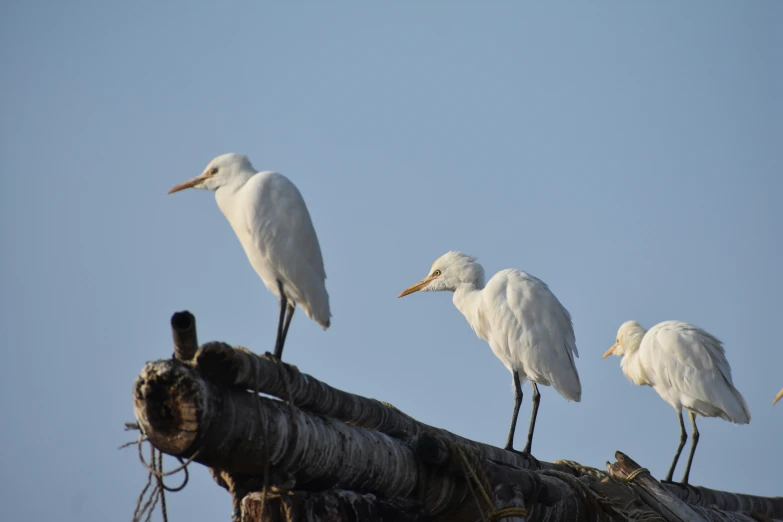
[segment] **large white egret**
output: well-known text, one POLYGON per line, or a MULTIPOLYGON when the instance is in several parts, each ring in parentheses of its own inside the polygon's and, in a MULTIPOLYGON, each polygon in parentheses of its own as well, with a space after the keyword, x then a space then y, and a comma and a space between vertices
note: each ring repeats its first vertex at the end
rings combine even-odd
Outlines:
POLYGON ((326 330, 330 325, 329 297, 325 287, 326 276, 320 246, 305 202, 296 186, 283 175, 273 172, 256 172, 246 156, 231 152, 214 158, 200 175, 172 188, 169 194, 193 187, 214 191, 217 203, 238 237, 251 264, 267 287, 280 301, 280 311, 274 355, 281 358, 288 330, 296 305, 300 306, 307 316, 326 330))
POLYGON ((505 449, 513 451, 513 441, 522 395, 521 385, 526 379, 531 381, 533 391, 531 419, 524 454, 530 453, 540 397, 537 384, 552 386, 567 400, 579 402, 581 398, 581 382, 573 359, 578 356, 572 322, 569 314, 544 282, 520 270, 508 269, 497 272, 485 286, 483 267, 476 262, 476 258, 459 252, 450 251, 434 262, 427 277, 403 291, 398 297, 402 297, 417 291, 453 291, 453 302, 480 338, 488 342, 493 352, 512 373, 515 393, 514 407, 505 449))
POLYGON ((699 437, 695 416, 716 417, 739 424, 747 424, 750 420, 750 413, 745 400, 733 384, 730 368, 721 341, 705 331, 685 322, 675 321, 664 321, 654 326, 648 331, 635 321, 627 321, 621 325, 617 333, 615 344, 603 354, 603 358, 611 355, 622 356, 621 370, 635 385, 649 385, 677 411, 681 430, 680 441, 672 463, 665 480, 670 481, 687 438, 682 415, 682 408, 687 409, 692 425, 692 443, 682 483, 687 485, 692 462, 699 437))
POLYGON ((778 393, 773 400, 772 404, 774 405, 777 402, 783 397, 783 389, 781 389, 778 393))

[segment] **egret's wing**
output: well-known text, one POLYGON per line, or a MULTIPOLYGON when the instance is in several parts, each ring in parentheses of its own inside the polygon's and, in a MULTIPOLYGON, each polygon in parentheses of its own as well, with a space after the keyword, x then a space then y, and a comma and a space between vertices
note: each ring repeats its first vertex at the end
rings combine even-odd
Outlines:
POLYGON ((568 400, 580 401, 581 395, 581 384, 573 358, 578 355, 573 327, 569 314, 544 282, 524 272, 517 270, 504 270, 493 276, 483 291, 483 312, 491 327, 491 344, 494 350, 504 351, 514 364, 521 366, 531 380, 544 384, 550 384, 568 400))
POLYGON ((737 423, 747 423, 750 418, 749 410, 741 394, 734 388, 730 368, 721 342, 709 333, 692 325, 677 321, 667 321, 654 327, 645 336, 640 356, 643 366, 654 379, 653 385, 677 392, 682 404, 706 416, 718 416, 737 423))
POLYGON ((263 172, 256 174, 249 182, 248 193, 255 201, 244 206, 247 216, 248 233, 253 243, 272 271, 280 276, 289 295, 299 304, 308 315, 326 328, 329 324, 330 312, 325 283, 326 275, 319 243, 307 208, 301 193, 291 181, 277 173, 263 172))

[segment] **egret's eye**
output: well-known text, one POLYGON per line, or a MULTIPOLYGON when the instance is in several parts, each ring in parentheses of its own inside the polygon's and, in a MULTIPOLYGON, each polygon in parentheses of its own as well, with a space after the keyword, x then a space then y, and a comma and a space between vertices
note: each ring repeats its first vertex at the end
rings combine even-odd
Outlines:
POLYGON ((215 175, 218 171, 219 170, 218 167, 214 167, 210 170, 210 174, 213 175, 215 175))
POLYGON ((435 270, 432 275, 432 276, 437 277, 441 275, 441 271, 439 270, 435 270))

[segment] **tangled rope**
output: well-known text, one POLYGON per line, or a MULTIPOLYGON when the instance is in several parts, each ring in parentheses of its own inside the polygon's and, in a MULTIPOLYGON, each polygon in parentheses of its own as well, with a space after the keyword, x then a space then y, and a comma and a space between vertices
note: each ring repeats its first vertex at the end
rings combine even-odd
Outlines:
POLYGON ((650 471, 647 468, 641 467, 632 472, 627 476, 625 480, 630 483, 638 476, 642 473, 650 471))
MULTIPOLYGON (((148 472, 147 482, 138 496, 132 519, 132 522, 150 522, 155 509, 159 502, 161 509, 162 522, 168 522, 165 492, 179 492, 187 485, 189 478, 188 466, 198 455, 198 450, 186 460, 176 456, 181 465, 169 471, 163 471, 163 452, 155 448, 142 433, 136 441, 131 441, 120 446, 119 450, 133 445, 137 445, 139 461, 148 472), (165 483, 164 478, 182 471, 184 476, 181 484, 175 487, 169 486, 165 483), (150 449, 149 463, 145 458, 143 452, 143 445, 146 441, 149 445, 150 449), (155 486, 151 487, 154 480, 155 486)), ((134 423, 126 423, 126 430, 140 430, 139 425, 134 423)))
MULTIPOLYGON (((609 498, 600 494, 581 480, 569 474, 554 470, 541 470, 539 474, 554 477, 565 482, 576 491, 588 511, 588 518, 600 521, 608 519, 625 519, 636 522, 662 522, 663 520, 658 514, 640 510, 624 510, 620 508, 609 498)), ((604 480, 608 475, 597 468, 582 465, 576 462, 568 460, 555 460, 554 464, 564 465, 575 471, 579 477, 586 476, 594 480, 604 480)), ((631 474, 624 482, 629 482, 647 469, 641 468, 631 474)), ((634 493, 634 497, 638 499, 638 496, 634 493)))

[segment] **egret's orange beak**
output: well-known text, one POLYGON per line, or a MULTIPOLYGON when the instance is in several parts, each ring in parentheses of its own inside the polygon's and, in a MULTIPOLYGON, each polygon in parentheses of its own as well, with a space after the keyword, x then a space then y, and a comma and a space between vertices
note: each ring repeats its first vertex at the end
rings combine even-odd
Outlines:
POLYGON ((783 389, 780 390, 780 391, 775 397, 772 404, 774 405, 776 402, 782 398, 783 398, 783 389))
POLYGON ((611 347, 603 354, 602 358, 606 358, 608 356, 612 354, 617 347, 617 343, 616 343, 611 347))
POLYGON ((209 170, 197 176, 174 187, 167 192, 170 194, 189 188, 193 187, 209 178, 213 175, 209 170))
POLYGON ((429 284, 433 280, 439 276, 433 276, 431 275, 404 290, 403 292, 398 295, 398 298, 405 296, 420 290, 429 284))

